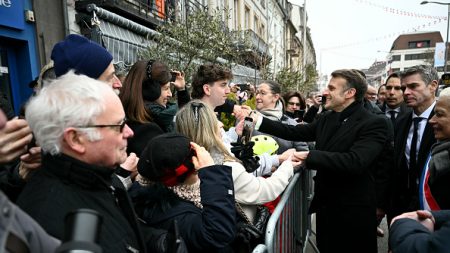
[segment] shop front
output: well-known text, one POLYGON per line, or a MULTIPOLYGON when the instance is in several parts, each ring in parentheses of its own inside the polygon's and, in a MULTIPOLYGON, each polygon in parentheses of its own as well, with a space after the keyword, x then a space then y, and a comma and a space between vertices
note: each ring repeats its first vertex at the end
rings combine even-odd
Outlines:
POLYGON ((32 92, 28 85, 29 82, 39 75, 39 68, 37 56, 36 39, 36 35, 31 0, 0 0, 0 92, 0 96, 6 98, 10 105, 17 114, 32 92))

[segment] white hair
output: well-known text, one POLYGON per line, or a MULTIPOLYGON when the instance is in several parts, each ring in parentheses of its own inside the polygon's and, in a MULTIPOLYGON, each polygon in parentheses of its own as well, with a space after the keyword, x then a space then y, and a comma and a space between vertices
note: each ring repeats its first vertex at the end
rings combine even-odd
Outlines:
POLYGON ((450 97, 450 88, 445 88, 439 93, 439 97, 450 97))
MULTIPOLYGON (((93 122, 105 109, 105 93, 112 92, 112 88, 104 83, 88 77, 84 75, 76 75, 71 71, 55 80, 45 87, 33 98, 29 101, 26 110, 25 117, 33 132, 37 142, 41 147, 44 153, 57 154, 61 153, 61 146, 64 130, 69 127, 84 126, 95 123, 93 122)), ((100 133, 94 128, 78 129, 85 133, 91 142, 101 139, 100 133)))

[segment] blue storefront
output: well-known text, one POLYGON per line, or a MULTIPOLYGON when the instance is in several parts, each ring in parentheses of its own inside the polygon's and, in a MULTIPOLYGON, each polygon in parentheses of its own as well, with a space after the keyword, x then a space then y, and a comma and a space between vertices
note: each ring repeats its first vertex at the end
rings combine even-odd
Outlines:
POLYGON ((17 115, 22 104, 26 102, 32 91, 27 84, 39 74, 39 62, 37 58, 36 37, 34 19, 31 0, 0 0, 0 89, 1 95, 7 98, 17 115))

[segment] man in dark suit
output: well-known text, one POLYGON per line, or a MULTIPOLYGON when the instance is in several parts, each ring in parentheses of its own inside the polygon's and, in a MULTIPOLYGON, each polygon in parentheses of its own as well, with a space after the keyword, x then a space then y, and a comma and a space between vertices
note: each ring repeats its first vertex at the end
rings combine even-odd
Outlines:
POLYGON ((391 205, 388 215, 388 222, 397 215, 409 211, 413 211, 419 209, 418 192, 418 184, 421 173, 432 146, 436 141, 432 128, 428 121, 434 114, 433 110, 435 106, 435 93, 438 86, 438 76, 436 70, 430 66, 417 66, 407 70, 401 74, 401 83, 405 101, 408 107, 411 107, 413 111, 406 114, 396 119, 397 126, 394 147, 395 170, 392 180, 392 195, 391 205))
POLYGON ((400 78, 400 73, 393 73, 388 76, 385 87, 386 87, 386 97, 385 102, 381 108, 382 112, 390 119, 393 125, 395 132, 397 118, 401 118, 404 115, 411 112, 413 110, 405 105, 404 101, 403 94, 400 78))
POLYGON ((338 70, 331 73, 332 77, 322 96, 326 99, 325 107, 328 111, 315 121, 309 124, 301 124, 294 126, 284 125, 267 119, 257 115, 253 117, 256 129, 286 139, 298 141, 316 141, 316 150, 295 153, 296 158, 302 160, 307 169, 318 170, 315 179, 315 195, 310 207, 310 213, 316 213, 317 243, 321 253, 334 252, 336 246, 348 241, 348 235, 352 236, 352 241, 346 244, 346 252, 377 252, 376 229, 376 208, 375 183, 373 165, 381 152, 387 139, 388 131, 388 122, 380 116, 371 113, 363 107, 363 98, 367 88, 367 83, 363 76, 355 70, 338 70))

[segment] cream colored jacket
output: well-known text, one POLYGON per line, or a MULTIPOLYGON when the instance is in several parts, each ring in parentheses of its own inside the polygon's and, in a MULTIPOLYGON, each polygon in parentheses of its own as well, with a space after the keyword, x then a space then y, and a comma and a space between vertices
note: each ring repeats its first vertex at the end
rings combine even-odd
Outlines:
POLYGON ((231 166, 232 168, 232 174, 234 185, 235 199, 242 207, 244 212, 251 221, 253 222, 256 211, 256 205, 267 203, 275 199, 284 191, 288 184, 290 179, 293 175, 293 166, 291 160, 285 160, 270 177, 266 178, 260 177, 256 177, 252 174, 247 172, 241 163, 235 162, 224 162, 224 165, 231 166))

